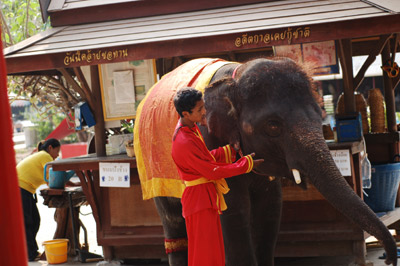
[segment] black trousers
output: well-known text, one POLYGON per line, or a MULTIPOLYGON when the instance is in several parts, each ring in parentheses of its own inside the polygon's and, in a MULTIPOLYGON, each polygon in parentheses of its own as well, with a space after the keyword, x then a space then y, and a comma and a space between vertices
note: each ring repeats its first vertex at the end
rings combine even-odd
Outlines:
POLYGON ((26 237, 28 256, 29 261, 33 261, 38 254, 38 246, 36 240, 36 236, 40 226, 40 217, 36 203, 37 203, 36 195, 33 194, 21 188, 20 188, 23 207, 24 219, 26 237))

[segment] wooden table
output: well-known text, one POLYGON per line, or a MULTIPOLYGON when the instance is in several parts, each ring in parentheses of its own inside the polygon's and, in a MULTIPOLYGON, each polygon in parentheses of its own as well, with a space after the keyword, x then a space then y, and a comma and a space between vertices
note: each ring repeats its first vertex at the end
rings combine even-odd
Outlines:
POLYGON ((72 194, 73 203, 74 207, 78 207, 88 205, 85 195, 81 187, 67 187, 64 189, 55 189, 47 188, 40 190, 40 194, 44 199, 43 204, 51 208, 69 208, 68 197, 67 192, 71 192, 72 194))
POLYGON ((62 170, 74 170, 80 179, 82 187, 88 201, 92 208, 97 227, 97 243, 103 247, 104 258, 108 260, 118 258, 118 259, 139 258, 166 258, 164 247, 164 237, 162 225, 153 201, 143 201, 136 165, 135 158, 128 157, 126 154, 98 157, 94 154, 88 154, 90 155, 59 160, 50 163, 55 171, 62 170), (118 163, 130 163, 130 188, 100 187, 99 174, 99 162, 118 163))
POLYGON ((81 221, 80 222, 79 216, 80 206, 88 205, 88 203, 81 187, 68 187, 64 189, 52 189, 48 188, 40 190, 40 194, 44 199, 43 204, 51 208, 56 208, 54 216, 57 226, 53 239, 61 238, 65 238, 69 239, 68 252, 69 255, 76 255, 76 248, 74 242, 74 234, 71 221, 69 200, 68 197, 68 193, 70 193, 72 197, 72 202, 74 214, 74 224, 76 229, 77 227, 76 237, 79 241, 79 230, 82 226, 85 234, 85 242, 82 246, 79 242, 77 244, 82 248, 88 250, 87 233, 86 229, 81 221))

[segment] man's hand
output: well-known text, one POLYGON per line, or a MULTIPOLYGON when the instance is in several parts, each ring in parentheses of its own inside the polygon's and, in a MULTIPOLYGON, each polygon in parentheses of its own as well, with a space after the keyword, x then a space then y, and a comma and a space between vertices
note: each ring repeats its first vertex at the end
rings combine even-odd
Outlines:
POLYGON ((264 162, 264 159, 256 159, 254 160, 255 153, 253 153, 249 154, 253 157, 253 168, 257 167, 259 165, 264 162))

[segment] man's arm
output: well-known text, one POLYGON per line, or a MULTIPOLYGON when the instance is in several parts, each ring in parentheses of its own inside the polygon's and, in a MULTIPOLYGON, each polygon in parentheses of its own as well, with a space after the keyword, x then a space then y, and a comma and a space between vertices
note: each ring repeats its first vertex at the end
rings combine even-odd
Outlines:
POLYGON ((210 151, 210 152, 214 157, 217 162, 224 163, 231 163, 235 161, 236 157, 236 152, 229 144, 227 145, 226 145, 210 151))
POLYGON ((251 155, 248 155, 240 159, 234 163, 226 163, 216 162, 205 154, 203 150, 193 143, 190 144, 186 143, 185 150, 189 152, 182 153, 176 158, 174 158, 178 166, 183 165, 192 169, 196 172, 208 179, 213 180, 230 177, 250 172, 253 167, 253 160, 251 155))

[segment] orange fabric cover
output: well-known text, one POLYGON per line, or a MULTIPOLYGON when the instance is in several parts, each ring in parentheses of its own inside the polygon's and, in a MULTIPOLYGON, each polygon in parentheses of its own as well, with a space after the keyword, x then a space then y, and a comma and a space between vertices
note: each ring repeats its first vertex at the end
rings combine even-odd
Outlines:
POLYGON ((173 98, 177 90, 184 87, 194 87, 202 91, 208 84, 215 72, 222 66, 226 64, 231 63, 220 59, 214 59, 204 58, 192 60, 180 66, 171 72, 167 74, 151 88, 138 107, 136 115, 134 130, 134 147, 138 171, 142 189, 143 199, 148 199, 159 196, 165 196, 181 198, 185 187, 179 176, 177 169, 171 157, 172 143, 172 138, 179 116, 176 111, 173 102, 173 98))

